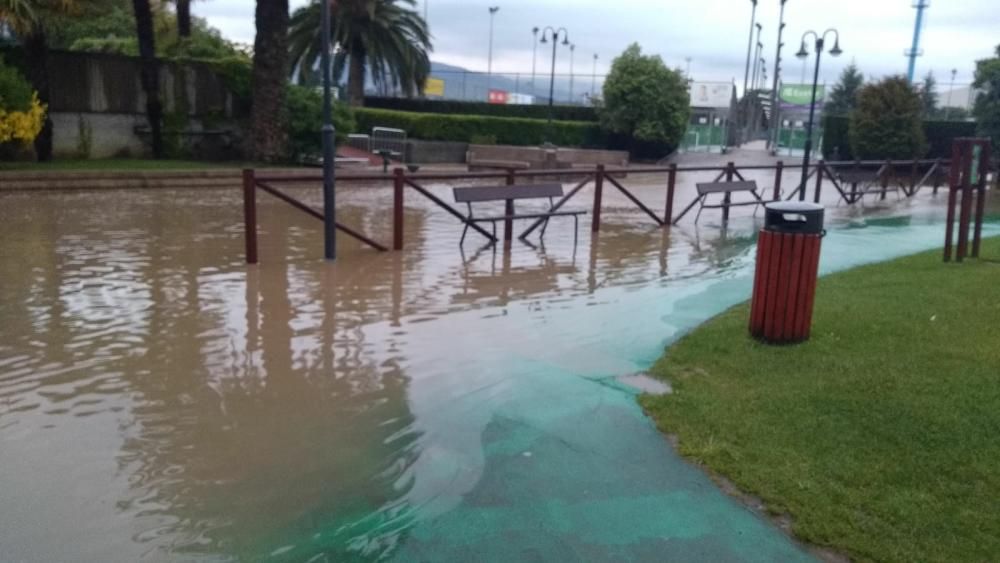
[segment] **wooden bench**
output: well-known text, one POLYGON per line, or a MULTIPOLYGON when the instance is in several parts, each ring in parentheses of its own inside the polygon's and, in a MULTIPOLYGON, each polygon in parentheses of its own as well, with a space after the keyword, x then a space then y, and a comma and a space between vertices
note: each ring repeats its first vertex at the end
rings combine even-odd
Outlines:
POLYGON ((697 183, 696 186, 698 195, 672 223, 676 224, 696 205, 700 205, 695 221, 696 225, 704 209, 723 209, 723 220, 728 222, 729 208, 749 205, 760 206, 768 203, 758 194, 758 187, 755 181, 733 181, 731 182, 715 182, 697 183), (750 201, 740 202, 733 202, 731 199, 732 193, 747 192, 754 198, 750 201), (718 204, 706 204, 709 196, 715 194, 723 194, 723 201, 718 204))
MULTIPOLYGON (((467 221, 474 223, 488 222, 492 224, 494 239, 496 238, 496 223, 502 220, 505 224, 505 240, 512 240, 512 221, 522 219, 544 219, 540 237, 544 237, 549 218, 558 217, 573 217, 576 229, 575 240, 578 235, 579 216, 588 213, 584 210, 572 211, 562 211, 555 209, 555 198, 561 198, 564 194, 562 185, 557 183, 541 184, 463 187, 452 188, 456 203, 465 203, 468 210, 467 221), (532 199, 549 199, 549 209, 541 212, 517 213, 514 207, 515 200, 530 200, 532 199), (503 215, 475 216, 472 203, 505 202, 505 209, 503 215)), ((469 227, 467 222, 463 231, 459 245, 463 244, 469 227)))

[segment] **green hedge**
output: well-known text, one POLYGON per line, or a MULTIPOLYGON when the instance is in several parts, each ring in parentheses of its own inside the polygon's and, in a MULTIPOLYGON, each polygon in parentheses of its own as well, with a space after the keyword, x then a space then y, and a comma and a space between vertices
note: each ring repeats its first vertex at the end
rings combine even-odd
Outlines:
MULTIPOLYGON (((929 145, 929 149, 925 158, 951 158, 952 143, 955 138, 976 136, 977 127, 975 122, 955 121, 924 121, 924 129, 929 145)), ((824 158, 830 158, 833 154, 834 148, 837 147, 842 160, 849 160, 854 158, 851 149, 849 139, 849 118, 845 116, 825 116, 823 121, 824 125, 824 133, 822 151, 824 158)))
POLYGON ((488 139, 498 144, 522 146, 539 145, 547 140, 559 146, 596 148, 605 148, 608 144, 606 135, 596 123, 568 121, 555 121, 552 125, 551 137, 546 138, 547 121, 538 119, 508 118, 468 115, 451 115, 408 112, 368 108, 356 108, 354 112, 359 132, 369 132, 374 126, 404 129, 409 137, 425 140, 469 142, 481 141, 488 139))
MULTIPOLYGON (((427 113, 494 116, 499 117, 516 117, 534 119, 548 119, 548 105, 508 105, 477 102, 379 97, 365 97, 365 106, 370 108, 427 113)), ((580 121, 595 122, 599 119, 595 108, 584 106, 553 106, 553 119, 564 121, 580 121)))

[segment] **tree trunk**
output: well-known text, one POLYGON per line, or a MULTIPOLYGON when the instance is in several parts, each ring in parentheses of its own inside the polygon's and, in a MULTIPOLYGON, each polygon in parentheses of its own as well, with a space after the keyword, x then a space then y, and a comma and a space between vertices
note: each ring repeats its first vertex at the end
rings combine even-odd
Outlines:
POLYGON ((176 0, 177 26, 179 37, 183 38, 190 37, 191 33, 191 23, 190 0, 176 0))
POLYGON ((146 98, 146 106, 147 118, 151 130, 153 158, 158 159, 163 157, 162 117, 162 106, 159 95, 159 64, 155 55, 155 40, 151 7, 148 0, 133 0, 133 6, 135 15, 137 36, 141 66, 141 82, 146 98))
POLYGON ((252 80, 252 104, 251 113, 252 131, 249 151, 253 159, 264 162, 280 161, 287 157, 287 137, 286 118, 284 105, 287 77, 288 58, 287 41, 289 15, 288 0, 256 0, 256 34, 254 48, 252 80))
POLYGON ((356 107, 364 106, 366 53, 364 45, 361 41, 357 40, 353 43, 349 56, 348 87, 349 105, 356 107))
MULTIPOLYGON (((48 53, 47 38, 44 31, 40 26, 36 26, 25 40, 24 45, 28 78, 33 88, 37 91, 40 102, 48 107, 50 103, 50 87, 47 63, 48 53)), ((37 161, 46 162, 51 160, 53 155, 53 123, 50 116, 50 112, 47 111, 41 132, 34 141, 34 147, 37 161)))

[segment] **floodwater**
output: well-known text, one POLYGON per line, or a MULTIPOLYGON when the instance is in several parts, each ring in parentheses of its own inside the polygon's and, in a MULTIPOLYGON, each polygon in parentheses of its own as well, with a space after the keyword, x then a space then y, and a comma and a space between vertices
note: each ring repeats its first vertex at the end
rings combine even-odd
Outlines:
MULTIPOLYGON (((0 194, 0 561, 573 561, 795 561, 811 557, 776 528, 721 493, 703 473, 681 460, 638 408, 634 391, 617 378, 649 367, 669 341, 749 295, 756 220, 744 209, 724 233, 714 212, 667 232, 656 227, 609 188, 601 234, 592 236, 586 220, 574 245, 571 220, 551 223, 544 247, 515 244, 509 253, 478 249, 474 233, 460 253, 458 222, 413 193, 408 194, 406 251, 378 255, 341 236, 340 261, 324 263, 319 222, 261 194, 261 265, 244 265, 240 199, 237 190, 0 194)), ((833 210, 822 258, 825 272, 939 246, 944 197, 924 193, 912 200, 833 210)), ((389 189, 343 188, 339 197, 341 221, 384 241, 390 240, 389 189)), ((635 193, 661 210, 662 179, 648 179, 635 193)), ((315 187, 294 192, 318 203, 315 187)), ((986 234, 1000 234, 994 213, 986 234)), ((588 207, 589 190, 574 205, 588 207)))

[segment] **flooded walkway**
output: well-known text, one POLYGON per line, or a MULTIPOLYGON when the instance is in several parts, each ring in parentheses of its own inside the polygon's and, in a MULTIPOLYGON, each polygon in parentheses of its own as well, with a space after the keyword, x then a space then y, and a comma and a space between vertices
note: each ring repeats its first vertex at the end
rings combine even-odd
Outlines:
MULTIPOLYGON (((570 222, 552 223, 544 246, 515 245, 510 253, 458 246, 459 223, 415 199, 407 210, 407 251, 377 255, 344 239, 337 264, 322 262, 319 223, 272 199, 261 197, 261 265, 244 265, 240 200, 237 191, 175 191, 0 194, 0 499, 0 559, 19 561, 263 560, 272 561, 487 561, 584 560, 807 561, 810 556, 776 529, 720 492, 703 473, 681 460, 638 408, 633 391, 615 378, 648 368, 669 342, 706 319, 749 297, 756 221, 747 211, 722 232, 713 215, 666 232, 648 224, 626 201, 607 199, 601 233, 592 237, 585 222, 574 246, 570 222)), ((821 268, 829 271, 940 246, 943 206, 926 192, 912 200, 834 211, 821 268)), ((391 191, 356 188, 339 194, 342 221, 387 239, 391 191)), ((636 192, 654 201, 656 180, 636 192)), ((985 232, 1000 235, 995 212, 985 232)))

